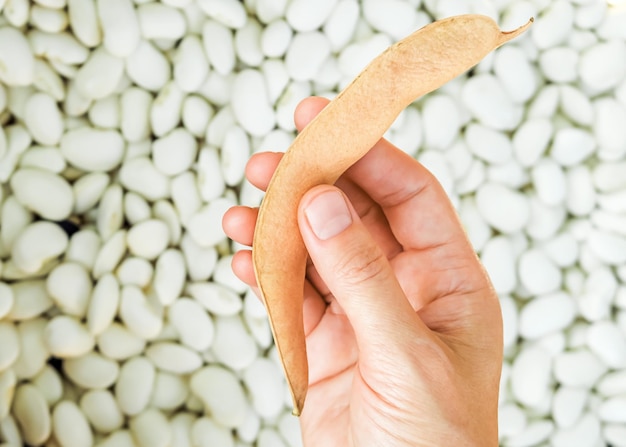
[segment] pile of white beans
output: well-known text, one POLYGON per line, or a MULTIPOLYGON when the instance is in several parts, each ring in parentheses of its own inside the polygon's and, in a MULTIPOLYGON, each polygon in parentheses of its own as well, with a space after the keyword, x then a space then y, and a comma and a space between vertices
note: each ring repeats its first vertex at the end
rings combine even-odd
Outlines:
POLYGON ((515 28, 534 16, 536 21, 529 33, 491 54, 471 72, 407 108, 395 122, 386 137, 431 169, 449 194, 500 295, 505 326, 505 359, 501 384, 500 437, 503 447, 626 447, 626 8, 599 0, 0 0, 0 446, 78 447, 296 447, 302 443, 263 307, 230 270, 231 255, 241 247, 226 238, 221 228, 222 214, 234 204, 257 206, 263 194, 244 181, 245 164, 253 152, 285 150, 294 138, 293 110, 300 100, 312 94, 332 97, 384 48, 433 20, 465 12, 493 16, 505 30, 515 28))

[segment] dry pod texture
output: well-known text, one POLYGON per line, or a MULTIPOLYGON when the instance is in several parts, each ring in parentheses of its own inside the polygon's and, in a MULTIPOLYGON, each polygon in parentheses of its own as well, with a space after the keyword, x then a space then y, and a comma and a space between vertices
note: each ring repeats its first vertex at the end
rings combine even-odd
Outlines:
POLYGON ((380 55, 301 132, 284 155, 270 183, 260 209, 253 242, 253 258, 256 278, 268 311, 274 336, 294 402, 294 414, 299 415, 303 407, 308 385, 308 367, 302 316, 302 303, 307 253, 299 232, 297 221, 297 208, 305 192, 318 184, 333 184, 344 171, 363 156, 382 136, 403 109, 419 97, 436 89, 475 65, 491 51, 524 32, 532 21, 514 31, 503 33, 492 19, 478 15, 462 15, 434 22, 392 46, 380 55))

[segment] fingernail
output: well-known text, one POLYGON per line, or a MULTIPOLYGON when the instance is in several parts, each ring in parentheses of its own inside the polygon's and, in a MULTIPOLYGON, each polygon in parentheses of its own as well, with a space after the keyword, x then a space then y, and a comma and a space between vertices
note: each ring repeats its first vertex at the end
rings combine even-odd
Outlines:
POLYGON ((321 240, 327 240, 337 235, 346 229, 352 222, 352 218, 343 195, 336 191, 329 191, 320 194, 313 199, 308 205, 305 210, 305 214, 311 228, 317 237, 321 240))

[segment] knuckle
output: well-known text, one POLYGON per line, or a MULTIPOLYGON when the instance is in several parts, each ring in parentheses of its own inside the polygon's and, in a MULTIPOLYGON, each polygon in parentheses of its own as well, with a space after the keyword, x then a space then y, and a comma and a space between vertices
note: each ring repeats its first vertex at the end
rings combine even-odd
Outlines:
POLYGON ((341 278, 349 284, 357 285, 379 277, 385 273, 387 260, 383 253, 376 247, 365 248, 356 246, 344 252, 340 260, 335 266, 335 270, 341 278))

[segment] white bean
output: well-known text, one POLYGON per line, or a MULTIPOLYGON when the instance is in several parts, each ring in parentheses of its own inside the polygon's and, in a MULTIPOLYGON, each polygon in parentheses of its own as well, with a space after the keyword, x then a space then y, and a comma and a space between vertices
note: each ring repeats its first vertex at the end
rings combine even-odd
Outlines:
POLYGON ((74 35, 87 47, 94 47, 101 42, 101 30, 98 24, 98 18, 96 8, 95 0, 68 0, 68 7, 69 19, 74 35))
POLYGON ((164 306, 169 306, 175 303, 180 296, 184 286, 186 278, 185 263, 183 255, 179 250, 174 249, 170 249, 163 252, 156 261, 153 285, 156 295, 164 306))
POLYGON ((103 356, 96 352, 90 352, 82 356, 73 358, 65 359, 63 363, 63 370, 67 377, 82 388, 91 389, 105 389, 114 384, 118 377, 119 373, 119 367, 116 362, 103 356))
MULTIPOLYGON (((192 447, 191 433, 192 425, 196 419, 195 415, 184 412, 179 412, 171 419, 170 423, 172 431, 172 445, 179 447, 192 447)), ((199 442, 194 444, 200 446, 199 442)))
POLYGON ((204 51, 202 43, 198 37, 193 35, 188 35, 178 45, 176 54, 174 58, 174 78, 181 90, 185 92, 193 92, 198 90, 206 79, 209 70, 209 66, 206 54, 204 51))
POLYGON ((118 128, 120 125, 120 114, 119 95, 112 95, 95 101, 94 102, 88 112, 88 117, 91 123, 96 127, 111 129, 118 128))
POLYGON ((235 77, 235 81, 233 87, 232 105, 235 116, 244 129, 253 135, 260 136, 270 131, 274 127, 275 121, 274 112, 269 103, 266 86, 263 77, 258 71, 249 69, 241 72, 235 77))
POLYGON ((63 131, 63 124, 60 112, 54 99, 49 95, 45 93, 36 93, 27 100, 25 107, 25 123, 34 140, 41 144, 55 146, 60 141, 63 131))
POLYGON ((101 47, 92 53, 87 61, 78 71, 74 79, 76 87, 78 93, 85 98, 94 100, 104 98, 113 93, 116 89, 123 76, 124 70, 124 61, 121 59, 110 54, 101 47))
POLYGON ((263 428, 260 432, 257 439, 257 443, 258 447, 286 447, 284 442, 278 433, 274 430, 270 428, 263 428))
POLYGON ((90 390, 81 396, 80 401, 80 408, 94 429, 102 433, 110 433, 121 428, 124 422, 124 418, 112 393, 108 390, 90 390))
POLYGON ((197 151, 197 142, 193 135, 183 128, 176 128, 171 132, 153 142, 152 151, 152 156, 155 167, 161 171, 165 175, 172 176, 180 174, 188 170, 196 159, 197 151))
POLYGON ((46 322, 42 317, 24 321, 19 324, 18 329, 19 340, 21 349, 20 355, 12 367, 18 379, 31 379, 42 371, 50 355, 49 350, 44 341, 44 331, 46 326, 46 322))
POLYGON ((218 258, 217 250, 213 247, 200 247, 187 232, 185 234, 181 240, 181 248, 185 257, 187 271, 189 278, 193 281, 200 281, 207 280, 213 272, 218 258))
POLYGON ((182 105, 184 100, 184 93, 177 85, 174 81, 170 81, 166 86, 162 88, 152 105, 150 112, 150 121, 152 128, 154 134, 158 137, 165 135, 176 127, 180 120, 181 116, 182 105))
POLYGON ((224 214, 230 207, 234 205, 233 201, 225 198, 219 198, 212 201, 207 205, 200 209, 189 221, 187 228, 190 234, 198 244, 203 247, 215 246, 224 240, 226 237, 221 225, 221 221, 224 214))
MULTIPOLYGON (((220 165, 220 158, 216 149, 211 147, 206 147, 201 149, 198 157, 197 166, 198 177, 197 180, 197 188, 203 201, 209 202, 223 195, 225 189, 224 178, 220 165)), ((181 201, 188 200, 181 197, 181 201)), ((194 211, 198 211, 199 207, 194 211)))
POLYGON ((2 320, 11 310, 13 306, 14 302, 14 295, 12 290, 10 286, 4 282, 0 282, 0 320, 2 320))
POLYGON ((127 192, 124 197, 124 216, 129 224, 133 225, 149 219, 152 217, 152 213, 149 203, 141 196, 132 192, 127 192))
POLYGON ((56 220, 61 220, 65 219, 70 215, 73 205, 73 196, 71 187, 67 181, 62 177, 48 171, 36 169, 26 168, 15 172, 10 181, 11 187, 18 200, 27 207, 45 219, 56 220))
POLYGON ((214 325, 213 321, 202 306, 195 300, 183 297, 176 300, 168 309, 168 318, 179 334, 181 343, 199 352, 201 352, 209 348, 213 342, 214 336, 214 325))
POLYGON ((178 374, 187 374, 197 370, 202 364, 202 360, 200 356, 192 350, 181 345, 169 342, 157 342, 149 346, 146 350, 146 356, 161 370, 178 374))
POLYGON ((120 292, 118 283, 114 275, 110 274, 106 274, 100 278, 94 286, 86 316, 87 322, 87 326, 92 334, 97 335, 101 334, 112 322, 117 312, 120 292))
POLYGON ((87 269, 91 271, 92 269, 101 246, 101 240, 95 231, 89 229, 85 230, 81 230, 75 233, 70 240, 69 244, 64 257, 66 261, 79 263, 87 269))
POLYGON ((251 406, 247 413, 246 418, 242 424, 237 427, 236 431, 237 435, 242 441, 247 442, 255 442, 261 427, 261 418, 251 406))
POLYGON ((72 184, 75 199, 74 206, 74 213, 78 214, 82 214, 91 209, 96 205, 109 185, 111 179, 107 174, 100 172, 93 172, 82 176, 72 184))
POLYGON ((242 308, 242 300, 235 292, 221 285, 209 282, 199 282, 188 284, 186 289, 188 293, 210 312, 220 316, 231 316, 237 314, 242 308))
POLYGON ((112 272, 121 260, 126 251, 126 230, 120 230, 114 234, 103 244, 98 253, 94 262, 92 276, 97 279, 103 275, 112 272))
POLYGON ((255 19, 246 21, 248 22, 241 28, 236 31, 235 36, 235 47, 238 58, 250 67, 257 67, 263 62, 263 53, 261 48, 262 30, 260 25, 255 19))
POLYGON ((4 441, 6 440, 7 447, 14 446, 22 446, 24 443, 16 419, 10 414, 0 422, 0 433, 2 433, 4 441))
POLYGON ((66 162, 59 149, 52 147, 39 147, 35 146, 27 150, 20 159, 20 168, 32 168, 46 170, 56 174, 62 173, 67 166, 66 162))
POLYGON ((140 36, 140 30, 136 12, 131 0, 96 0, 98 14, 104 37, 103 42, 104 47, 113 55, 122 58, 131 54, 134 50, 139 42, 140 36))
POLYGON ((169 447, 172 435, 170 424, 168 420, 163 413, 156 409, 150 408, 131 419, 129 424, 130 430, 139 447, 169 447))
POLYGON ((216 21, 208 20, 204 25, 202 29, 202 35, 204 47, 209 61, 214 69, 220 74, 225 76, 230 74, 235 67, 236 59, 233 36, 232 31, 222 24, 216 21), (214 42, 220 42, 219 46, 214 45, 214 42))
POLYGON ((176 210, 170 201, 164 200, 160 200, 153 205, 153 214, 155 218, 160 220, 165 223, 168 228, 170 244, 175 245, 179 244, 182 234, 181 222, 176 210))
POLYGON ((35 386, 26 383, 18 386, 15 392, 13 407, 13 415, 19 424, 26 443, 33 445, 41 445, 47 440, 51 432, 51 420, 48 405, 40 391, 35 386))
POLYGON ((157 258, 165 249, 169 243, 169 232, 167 226, 161 220, 155 219, 150 219, 134 225, 129 231, 127 238, 128 246, 131 253, 149 260, 157 258))
POLYGON ((125 360, 138 355, 144 350, 146 343, 143 339, 136 335, 124 326, 114 321, 98 335, 97 344, 100 351, 109 358, 117 360, 125 360))
POLYGON ((200 7, 208 16, 218 21, 231 28, 241 28, 247 22, 247 15, 242 2, 235 0, 199 0, 198 3, 200 7))
POLYGON ((162 317, 160 313, 147 299, 142 290, 135 286, 128 286, 122 287, 120 302, 119 316, 129 330, 145 340, 153 339, 158 336, 162 329, 163 325, 162 317))
POLYGON ((28 85, 32 83, 34 79, 34 66, 35 60, 28 42, 22 33, 16 29, 11 27, 2 27, 0 30, 0 64, 3 68, 0 72, 0 81, 10 86, 28 85))
POLYGON ((241 384, 231 371, 218 366, 207 366, 193 374, 191 378, 190 385, 192 392, 201 399, 205 406, 207 411, 211 413, 216 422, 226 427, 233 428, 238 426, 245 420, 247 409, 246 399, 241 384))
POLYGON ((4 202, 1 209, 0 228, 0 235, 2 243, 6 250, 11 250, 12 247, 17 236, 33 221, 33 214, 23 206, 14 196, 9 196, 4 202))
POLYGON ((57 225, 46 221, 39 221, 30 225, 23 231, 18 236, 15 240, 11 252, 13 261, 17 267, 25 272, 34 273, 38 271, 49 261, 62 254, 66 249, 68 245, 68 238, 64 231, 57 225))
POLYGON ((27 23, 28 19, 30 2, 27 0, 11 0, 9 7, 6 8, 4 12, 4 16, 9 23, 15 27, 19 28, 23 26, 27 23))
POLYGON ((0 344, 3 348, 0 354, 0 371, 3 371, 9 368, 17 359, 20 354, 20 346, 18 333, 15 326, 12 322, 0 322, 0 344))
POLYGON ((30 19, 33 25, 39 29, 46 32, 57 33, 63 31, 68 25, 68 18, 63 10, 59 10, 41 7, 36 5, 30 9, 30 19))
MULTIPOLYGON (((221 106, 220 111, 225 110, 230 110, 230 99, 232 92, 234 76, 229 75, 223 75, 215 71, 211 71, 208 76, 206 81, 203 85, 198 93, 204 97, 215 106, 221 106)), ((213 144, 210 140, 209 143, 213 144)))
POLYGON ((213 445, 217 445, 225 447, 233 447, 235 446, 232 433, 225 427, 216 423, 207 417, 201 417, 196 420, 191 428, 191 436, 193 444, 199 447, 209 447, 213 445))
POLYGON ((103 194, 100 200, 96 225, 99 235, 103 240, 107 240, 113 234, 120 229, 123 223, 123 188, 118 184, 114 184, 109 186, 103 194))
POLYGON ((64 386, 60 373, 50 365, 46 364, 36 376, 32 380, 33 385, 35 385, 44 396, 49 405, 51 406, 57 403, 63 396, 64 386))
POLYGON ((27 281, 22 281, 11 284, 11 288, 14 296, 14 304, 7 317, 12 320, 27 320, 36 317, 45 312, 53 306, 53 302, 47 294, 44 280, 31 280, 27 281))
POLYGON ((85 416, 81 411, 77 404, 72 401, 65 400, 55 405, 52 415, 52 424, 55 437, 63 447, 88 447, 93 445, 93 435, 88 422, 85 416))
POLYGON ((58 72, 52 67, 51 68, 52 63, 48 64, 47 62, 40 59, 36 59, 35 64, 35 72, 33 84, 40 91, 48 94, 57 101, 64 101, 66 94, 66 87, 64 82, 58 72))
MULTIPOLYGON (((283 94, 290 81, 289 73, 288 73, 287 68, 283 60, 279 59, 267 59, 260 67, 266 81, 269 101, 272 104, 276 104, 283 94)), ((277 148, 272 148, 272 150, 277 150, 277 148)), ((267 135, 271 135, 270 131, 267 135)))
POLYGON ((122 186, 129 190, 137 193, 149 200, 157 200, 168 197, 170 193, 170 181, 168 177, 161 173, 147 157, 137 157, 123 163, 119 173, 119 179, 122 186))
POLYGON ((94 348, 95 342, 93 335, 87 329, 78 319, 68 316, 60 315, 51 319, 48 323, 43 334, 45 343, 53 356, 64 358, 77 357, 85 354, 94 348))
POLYGON ((179 40, 185 35, 186 29, 186 24, 184 16, 180 10, 164 4, 154 3, 149 3, 138 6, 137 10, 137 15, 141 33, 144 39, 157 40, 161 39, 166 40, 179 40))
POLYGON ((121 132, 125 139, 130 142, 138 142, 144 140, 148 137, 150 132, 149 115, 152 102, 152 96, 144 90, 136 87, 132 87, 122 92, 120 100, 120 110, 121 132))
POLYGON ((227 132, 225 136, 221 154, 221 166, 225 184, 230 186, 234 186, 240 183, 244 177, 246 164, 245 161, 249 158, 250 152, 250 145, 248 137, 244 130, 238 126, 233 126, 227 132))
POLYGON ((209 121, 214 116, 214 111, 207 101, 201 97, 196 95, 191 95, 185 98, 183 105, 182 118, 182 122, 185 128, 193 135, 197 137, 201 137, 205 134, 209 121))
POLYGON ((115 272, 121 286, 132 285, 137 286, 143 289, 149 286, 154 274, 154 268, 150 262, 143 258, 135 257, 127 257, 119 266, 115 272))
POLYGON ((64 112, 69 116, 80 116, 87 112, 92 103, 92 99, 85 97, 80 93, 76 82, 72 79, 68 84, 67 91, 63 107, 64 112))
POLYGON ((98 447, 136 447, 136 444, 130 431, 126 430, 118 430, 96 445, 98 447))
POLYGON ((155 378, 155 369, 152 363, 144 357, 134 357, 128 361, 121 367, 119 377, 115 387, 115 393, 117 401, 122 412, 127 415, 132 416, 136 415, 142 412, 148 404, 153 389, 155 378))
POLYGON ((9 414, 10 409, 11 411, 11 405, 13 402, 13 393, 17 384, 17 379, 12 369, 8 369, 5 371, 0 372, 0 420, 6 418, 9 414))
MULTIPOLYGON (((173 410, 181 406, 185 401, 189 394, 188 382, 184 376, 161 371, 156 374, 154 389, 151 398, 150 405, 163 410, 173 410)), ((172 422, 176 417, 174 415, 172 422)))
POLYGON ((85 62, 89 55, 89 51, 77 40, 70 34, 66 32, 60 33, 49 33, 35 30, 28 34, 28 36, 33 52, 37 56, 44 57, 51 62, 55 61, 64 64, 70 65, 81 64, 85 62))
POLYGON ((168 60, 153 44, 148 41, 142 40, 132 54, 127 57, 126 62, 126 72, 132 81, 140 87, 147 90, 153 91, 157 91, 163 88, 170 78, 171 74, 171 68, 168 60))
POLYGON ((69 262, 65 262, 54 268, 46 279, 47 290, 50 296, 55 302, 59 309, 66 314, 81 318, 85 316, 92 290, 92 281, 88 271, 81 264, 69 262))
POLYGON ((212 347, 212 351, 219 362, 236 371, 246 368, 254 361, 258 354, 258 349, 255 342, 246 329, 240 316, 223 316, 215 320, 215 338, 212 347))

